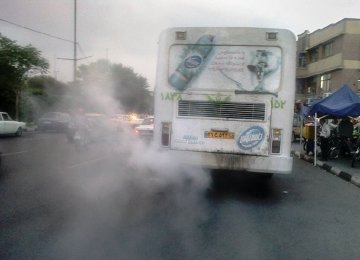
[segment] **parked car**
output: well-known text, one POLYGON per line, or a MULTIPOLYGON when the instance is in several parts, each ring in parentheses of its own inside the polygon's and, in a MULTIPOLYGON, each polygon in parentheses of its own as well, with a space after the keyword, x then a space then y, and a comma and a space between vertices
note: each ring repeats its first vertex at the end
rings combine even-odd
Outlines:
POLYGON ((48 112, 43 115, 38 121, 38 129, 41 131, 49 131, 47 130, 53 131, 64 132, 68 128, 70 121, 70 116, 68 113, 58 112, 48 112))
POLYGON ((154 118, 153 116, 149 116, 149 117, 144 118, 142 124, 136 127, 135 127, 134 131, 136 136, 144 138, 151 138, 153 137, 154 123, 154 118))
POLYGON ((0 112, 0 134, 3 135, 12 135, 21 136, 24 130, 26 130, 26 124, 23 122, 16 121, 12 119, 8 113, 4 112, 0 112))

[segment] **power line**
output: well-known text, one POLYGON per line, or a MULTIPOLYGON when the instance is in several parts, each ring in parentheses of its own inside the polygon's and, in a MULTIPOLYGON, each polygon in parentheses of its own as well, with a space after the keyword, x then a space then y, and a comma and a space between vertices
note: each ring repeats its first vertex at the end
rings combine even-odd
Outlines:
POLYGON ((85 53, 79 43, 77 43, 77 45, 79 49, 83 56, 86 56, 85 53))
POLYGON ((74 82, 75 80, 76 62, 79 60, 86 59, 91 57, 93 56, 89 56, 81 58, 77 58, 76 55, 76 46, 78 46, 78 47, 84 56, 84 52, 82 49, 80 45, 76 40, 76 0, 74 0, 74 39, 73 41, 69 40, 53 35, 36 30, 7 20, 5 19, 0 18, 0 21, 13 25, 20 28, 24 29, 53 38, 74 44, 74 57, 73 59, 67 58, 58 58, 56 59, 69 60, 73 60, 74 62, 74 82))
POLYGON ((30 28, 19 24, 14 23, 10 21, 0 18, 0 21, 2 21, 4 22, 15 26, 18 27, 40 34, 53 38, 64 41, 71 43, 74 43, 74 41, 69 40, 56 36, 46 33, 30 28))
MULTIPOLYGON (((31 28, 17 24, 7 20, 0 18, 0 21, 2 21, 21 28, 32 31, 33 32, 37 33, 53 38, 68 42, 73 44, 75 42, 70 40, 69 40, 61 38, 62 37, 55 36, 47 33, 41 32, 31 28)), ((86 56, 84 52, 79 43, 77 42, 76 44, 79 48, 83 55, 84 56, 86 56)), ((59 58, 58 59, 69 60, 73 60, 75 59, 65 58, 59 58)), ((88 57, 77 59, 78 60, 79 60, 91 57, 92 56, 87 56, 88 57)))

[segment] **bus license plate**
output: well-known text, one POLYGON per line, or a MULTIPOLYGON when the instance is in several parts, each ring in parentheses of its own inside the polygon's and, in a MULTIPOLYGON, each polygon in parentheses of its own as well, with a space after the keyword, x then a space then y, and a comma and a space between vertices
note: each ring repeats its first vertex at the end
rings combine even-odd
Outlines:
POLYGON ((235 135, 234 132, 230 132, 214 131, 205 131, 204 136, 205 138, 209 138, 224 139, 234 139, 235 135))

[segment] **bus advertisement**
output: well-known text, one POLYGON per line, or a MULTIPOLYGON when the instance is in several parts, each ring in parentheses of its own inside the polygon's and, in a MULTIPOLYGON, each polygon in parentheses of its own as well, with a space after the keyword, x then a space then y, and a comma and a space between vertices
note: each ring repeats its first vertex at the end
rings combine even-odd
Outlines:
POLYGON ((287 174, 292 172, 291 143, 295 93, 295 63, 296 43, 294 34, 287 30, 281 29, 249 28, 173 28, 165 30, 160 36, 155 92, 155 113, 154 144, 160 149, 173 154, 185 164, 196 165, 211 169, 224 169, 274 174, 278 173, 287 174))

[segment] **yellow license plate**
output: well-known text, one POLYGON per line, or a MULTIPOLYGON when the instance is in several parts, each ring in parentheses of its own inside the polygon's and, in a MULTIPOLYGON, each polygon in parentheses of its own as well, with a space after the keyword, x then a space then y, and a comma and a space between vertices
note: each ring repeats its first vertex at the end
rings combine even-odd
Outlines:
POLYGON ((230 132, 216 131, 205 131, 204 136, 205 138, 209 138, 224 139, 234 139, 235 135, 234 132, 230 132))

